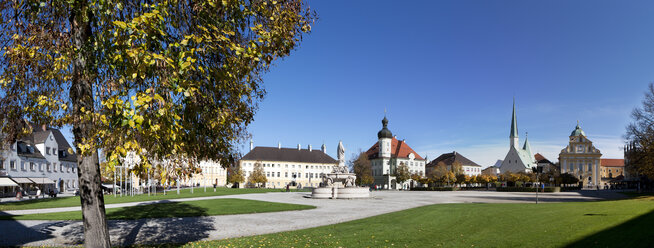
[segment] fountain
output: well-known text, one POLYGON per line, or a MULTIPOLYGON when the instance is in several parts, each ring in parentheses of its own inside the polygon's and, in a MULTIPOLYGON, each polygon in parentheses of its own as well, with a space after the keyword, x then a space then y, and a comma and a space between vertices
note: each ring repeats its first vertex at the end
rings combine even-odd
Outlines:
POLYGON ((311 198, 320 199, 342 199, 365 198, 370 198, 370 192, 368 187, 359 187, 355 185, 356 177, 355 173, 350 173, 345 164, 345 157, 344 159, 345 149, 340 141, 337 149, 337 153, 339 164, 333 168, 332 172, 323 175, 322 179, 323 181, 320 187, 313 189, 311 198))

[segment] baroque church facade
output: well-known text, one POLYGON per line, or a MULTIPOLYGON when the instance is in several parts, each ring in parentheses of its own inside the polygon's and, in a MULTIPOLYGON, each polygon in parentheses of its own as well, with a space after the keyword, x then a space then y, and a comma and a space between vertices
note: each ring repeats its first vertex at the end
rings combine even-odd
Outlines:
POLYGON ((513 109, 510 132, 510 148, 499 169, 501 173, 509 172, 513 173, 522 172, 531 172, 533 167, 537 167, 537 162, 534 157, 527 137, 525 137, 525 142, 521 149, 519 146, 519 140, 517 123, 517 119, 515 107, 515 101, 514 99, 513 109))
POLYGON ((571 133, 569 137, 569 145, 562 149, 559 155, 559 160, 561 168, 561 173, 569 173, 577 177, 584 186, 594 187, 600 185, 602 181, 600 168, 601 166, 601 154, 600 150, 594 147, 592 142, 587 137, 584 131, 580 127, 579 123, 571 133))

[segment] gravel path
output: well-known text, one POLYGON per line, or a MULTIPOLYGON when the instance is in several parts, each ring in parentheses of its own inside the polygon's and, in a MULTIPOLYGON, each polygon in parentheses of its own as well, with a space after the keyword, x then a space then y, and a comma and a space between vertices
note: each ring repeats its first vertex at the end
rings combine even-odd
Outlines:
MULTIPOLYGON (((446 203, 486 203, 535 202, 535 193, 513 193, 488 191, 425 192, 377 191, 372 193, 373 198, 352 200, 311 199, 305 197, 310 193, 273 193, 251 194, 179 199, 170 200, 106 205, 107 208, 130 206, 163 202, 177 202, 224 198, 234 198, 298 204, 313 205, 318 208, 309 210, 266 213, 199 217, 146 219, 136 220, 109 220, 109 226, 112 244, 121 246, 134 244, 179 243, 202 240, 211 240, 254 235, 301 229, 339 223, 426 205, 446 203)), ((0 246, 59 246, 78 245, 83 242, 82 222, 78 221, 27 221, 0 221, 0 246)), ((621 194, 609 192, 564 192, 540 194, 540 202, 549 202, 591 201, 601 199, 613 199, 623 197, 621 194)), ((47 210, 18 210, 6 212, 14 214, 43 213, 47 210)), ((80 210, 76 208, 47 209, 48 212, 80 210)))

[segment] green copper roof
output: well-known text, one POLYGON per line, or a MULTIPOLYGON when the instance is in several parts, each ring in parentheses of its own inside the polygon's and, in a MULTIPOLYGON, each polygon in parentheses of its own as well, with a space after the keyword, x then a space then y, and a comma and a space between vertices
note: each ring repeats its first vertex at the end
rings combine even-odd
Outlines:
POLYGON ((513 105, 513 109, 511 125, 511 129, 510 138, 518 137, 518 133, 517 122, 515 106, 515 100, 514 98, 513 105))
POLYGON ((528 156, 532 156, 530 155, 532 154, 530 145, 528 141, 528 135, 525 136, 525 141, 524 145, 522 149, 526 152, 528 156))
POLYGON ((584 131, 580 128, 580 127, 578 122, 576 127, 575 130, 573 130, 570 136, 586 136, 584 131))

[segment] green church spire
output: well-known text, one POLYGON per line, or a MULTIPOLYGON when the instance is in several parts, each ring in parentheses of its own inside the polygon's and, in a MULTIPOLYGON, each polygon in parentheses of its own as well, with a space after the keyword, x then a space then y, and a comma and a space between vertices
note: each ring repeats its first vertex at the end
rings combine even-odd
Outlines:
POLYGON ((515 97, 513 100, 513 109, 511 125, 510 138, 514 138, 518 137, 518 133, 517 122, 515 106, 515 97))
POLYGON ((527 151, 529 156, 531 156, 531 149, 530 144, 528 140, 528 134, 526 134, 525 138, 525 142, 523 148, 523 150, 527 151))

